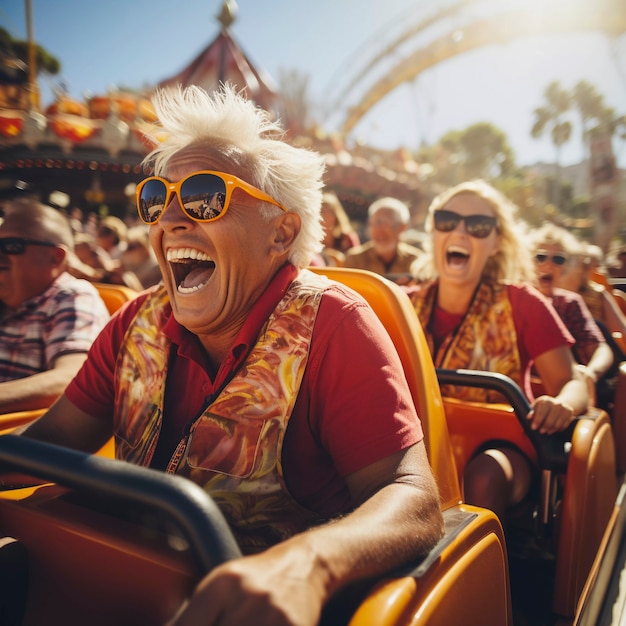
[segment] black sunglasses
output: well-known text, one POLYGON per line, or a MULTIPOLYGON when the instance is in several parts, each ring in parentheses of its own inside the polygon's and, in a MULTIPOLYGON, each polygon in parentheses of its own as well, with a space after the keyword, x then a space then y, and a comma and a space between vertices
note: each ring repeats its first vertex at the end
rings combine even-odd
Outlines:
POLYGON ((497 225, 496 217, 484 215, 475 215, 463 216, 453 211, 442 209, 434 212, 433 216, 435 229, 440 232, 450 232, 456 229, 462 220, 465 225, 465 229, 468 234, 476 238, 484 238, 488 237, 497 225))
POLYGON ((35 245, 51 247, 56 247, 60 244, 50 242, 30 239, 17 237, 0 237, 0 253, 6 255, 20 255, 24 253, 28 245, 35 245))
POLYGON ((566 256, 561 254, 548 255, 547 253, 537 253, 535 256, 535 261, 538 263, 544 263, 549 260, 555 265, 560 266, 564 265, 568 260, 566 256))

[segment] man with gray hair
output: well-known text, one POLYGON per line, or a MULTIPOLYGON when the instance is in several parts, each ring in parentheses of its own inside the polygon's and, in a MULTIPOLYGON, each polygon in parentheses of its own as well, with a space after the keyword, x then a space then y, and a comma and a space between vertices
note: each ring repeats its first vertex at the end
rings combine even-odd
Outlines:
POLYGON ((0 230, 0 413, 48 407, 62 393, 81 366, 93 341, 109 319, 109 313, 96 288, 89 282, 71 276, 68 272, 74 244, 69 221, 56 209, 33 200, 21 199, 8 204, 0 230))
POLYGON ((407 243, 400 238, 407 227, 410 219, 409 209, 404 203, 394 197, 383 197, 372 203, 368 209, 368 229, 370 240, 363 244, 346 251, 345 267, 364 269, 383 275, 397 282, 403 282, 404 277, 409 277, 412 263, 422 255, 422 251, 418 248, 407 243))
POLYGON ((163 283, 145 291, 114 316, 94 345, 85 364, 59 401, 23 435, 94 453, 114 434, 116 458, 187 477, 211 494, 228 521, 245 557, 219 565, 202 580, 192 598, 169 626, 286 624, 317 626, 323 606, 336 591, 355 582, 376 577, 431 549, 442 534, 443 524, 435 481, 429 466, 421 427, 398 354, 383 326, 367 303, 351 290, 305 269, 322 242, 321 210, 323 161, 319 154, 287 144, 270 116, 227 86, 210 95, 198 87, 158 92, 153 100, 161 125, 155 136, 164 135, 144 162, 152 174, 139 183, 136 196, 139 218, 149 226, 149 238, 163 275, 163 283))

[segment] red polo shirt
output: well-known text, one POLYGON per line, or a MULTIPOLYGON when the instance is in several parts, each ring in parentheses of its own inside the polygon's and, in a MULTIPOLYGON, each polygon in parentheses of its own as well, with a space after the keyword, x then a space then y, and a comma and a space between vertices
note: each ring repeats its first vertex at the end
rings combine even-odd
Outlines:
MULTIPOLYGON (((347 509, 348 493, 344 477, 421 440, 423 435, 397 353, 386 331, 370 307, 356 294, 342 285, 334 283, 323 295, 316 320, 309 357, 302 384, 286 433, 282 460, 286 484, 297 502, 324 515, 334 515, 347 509)), ((261 327, 298 273, 294 266, 288 265, 281 269, 251 311, 227 357, 215 374, 211 371, 198 337, 182 327, 171 314, 163 330, 173 342, 166 386, 163 427, 153 466, 164 467, 187 425, 201 413, 205 404, 237 370, 254 344, 261 327)), ((114 400, 114 374, 116 357, 126 330, 146 296, 142 294, 119 311, 95 342, 83 367, 66 391, 68 399, 85 413, 111 422, 114 400)))

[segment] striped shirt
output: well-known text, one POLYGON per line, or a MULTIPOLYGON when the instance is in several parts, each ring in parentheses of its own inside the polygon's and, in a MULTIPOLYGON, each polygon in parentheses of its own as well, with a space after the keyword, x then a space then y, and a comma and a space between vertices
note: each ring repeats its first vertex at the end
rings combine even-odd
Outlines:
POLYGON ((17 309, 4 311, 0 307, 0 382, 18 379, 51 369, 55 358, 63 354, 87 352, 95 338, 111 317, 95 286, 85 280, 75 278, 66 272, 56 279, 44 293, 22 303, 17 309))

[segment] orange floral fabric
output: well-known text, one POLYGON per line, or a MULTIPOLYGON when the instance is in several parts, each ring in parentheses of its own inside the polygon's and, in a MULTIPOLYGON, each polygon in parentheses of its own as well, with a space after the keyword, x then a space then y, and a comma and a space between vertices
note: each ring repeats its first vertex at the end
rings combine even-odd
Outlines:
MULTIPOLYGON (((301 508, 290 496, 285 485, 280 464, 282 445, 289 418, 296 400, 306 365, 317 311, 328 279, 304 270, 292 284, 261 331, 258 341, 241 367, 221 393, 192 425, 188 435, 182 439, 166 471, 187 476, 211 494, 231 525, 244 552, 261 550, 319 521, 314 514, 301 508)), ((161 425, 169 348, 169 341, 160 330, 164 322, 168 294, 162 289, 148 298, 128 331, 118 358, 115 420, 116 426, 116 453, 120 458, 149 466, 161 425)))
MULTIPOLYGON (((457 330, 444 340, 433 358, 436 367, 451 369, 470 369, 495 372, 509 376, 521 386, 523 386, 520 356, 517 345, 517 334, 515 329, 511 304, 508 298, 507 284, 494 284, 483 282, 479 286, 465 316, 457 330)), ((419 319, 424 329, 432 355, 434 351, 434 342, 428 329, 436 300, 438 283, 434 282, 414 294, 412 298, 419 319)), ((442 387, 442 395, 471 401, 496 402, 502 399, 499 394, 482 389, 447 385, 442 387)))

